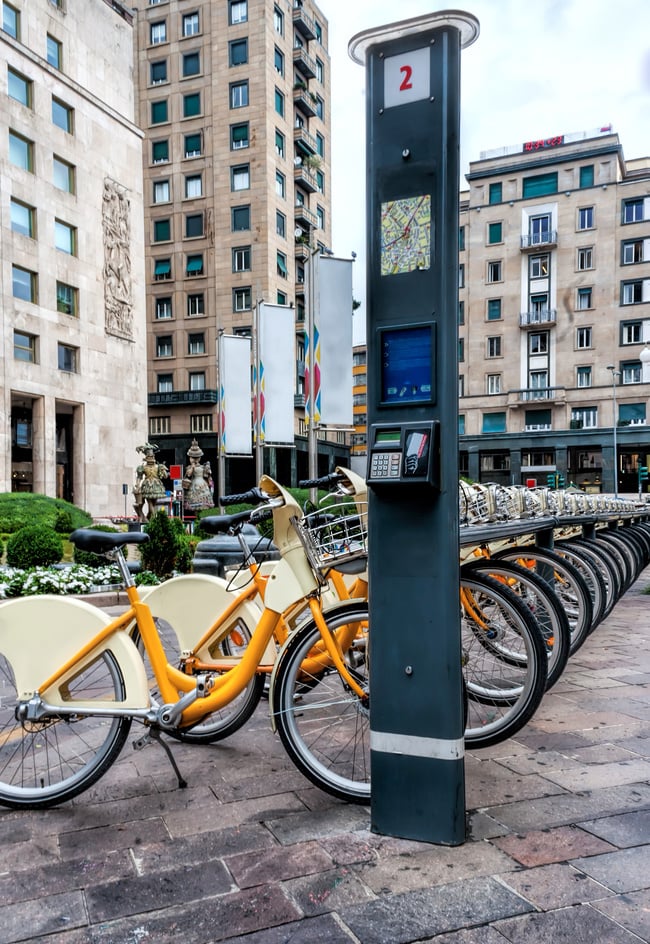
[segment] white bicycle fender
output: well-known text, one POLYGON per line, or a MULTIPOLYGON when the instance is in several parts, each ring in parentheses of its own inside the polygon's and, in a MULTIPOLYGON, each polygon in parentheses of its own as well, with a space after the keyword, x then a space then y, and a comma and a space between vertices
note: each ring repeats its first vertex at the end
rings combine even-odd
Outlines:
MULTIPOLYGON (((110 616, 86 602, 69 597, 53 595, 14 598, 0 605, 0 651, 10 660, 15 676, 16 688, 21 698, 30 698, 40 686, 111 622, 110 616)), ((149 706, 149 689, 143 662, 134 644, 123 630, 113 634, 97 646, 42 695, 48 703, 69 707, 73 704, 87 707, 143 709, 149 706), (125 686, 125 698, 121 702, 98 700, 71 702, 70 694, 74 687, 68 688, 66 683, 79 673, 80 668, 93 662, 102 651, 111 651, 120 667, 125 686)))

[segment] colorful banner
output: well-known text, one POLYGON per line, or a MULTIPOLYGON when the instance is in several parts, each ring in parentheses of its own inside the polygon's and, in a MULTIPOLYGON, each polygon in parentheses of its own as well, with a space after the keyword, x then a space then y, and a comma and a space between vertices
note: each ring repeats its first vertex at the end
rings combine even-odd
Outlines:
POLYGON ((352 260, 340 259, 325 255, 318 255, 311 258, 314 265, 314 330, 313 343, 314 361, 310 378, 314 383, 314 422, 327 427, 350 426, 353 421, 352 384, 352 303, 353 299, 352 278, 352 260))
POLYGON ((251 393, 251 339, 245 337, 221 335, 218 345, 218 357, 220 384, 220 450, 222 455, 233 455, 250 456, 252 452, 251 393))
POLYGON ((266 444, 294 444, 294 404, 296 365, 295 311, 291 307, 259 303, 258 334, 260 385, 260 417, 259 424, 261 443, 266 444))

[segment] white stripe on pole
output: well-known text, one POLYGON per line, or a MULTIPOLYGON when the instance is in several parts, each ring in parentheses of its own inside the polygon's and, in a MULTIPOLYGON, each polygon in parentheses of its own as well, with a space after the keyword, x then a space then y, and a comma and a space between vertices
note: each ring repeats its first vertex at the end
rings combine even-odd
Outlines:
POLYGON ((318 333, 320 349, 320 423, 325 426, 347 426, 352 424, 353 418, 352 385, 352 304, 353 300, 352 275, 353 260, 340 259, 321 254, 318 260, 318 278, 316 286, 315 311, 315 322, 318 333))
POLYGON ((261 303, 259 307, 259 355, 263 395, 263 435, 265 444, 294 444, 294 402, 296 366, 295 361, 295 310, 291 307, 261 303))
POLYGON ((221 384, 221 404, 224 423, 222 431, 222 452, 227 455, 252 455, 251 382, 251 343, 250 338, 236 336, 222 335, 219 341, 219 360, 221 384))

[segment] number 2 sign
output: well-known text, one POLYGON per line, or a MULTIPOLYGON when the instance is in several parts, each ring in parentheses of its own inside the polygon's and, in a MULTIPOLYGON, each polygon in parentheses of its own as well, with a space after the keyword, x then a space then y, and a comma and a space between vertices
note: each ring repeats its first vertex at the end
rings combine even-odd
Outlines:
POLYGON ((430 97, 430 51, 429 46, 407 52, 399 55, 386 58, 384 64, 384 108, 393 107, 430 97))

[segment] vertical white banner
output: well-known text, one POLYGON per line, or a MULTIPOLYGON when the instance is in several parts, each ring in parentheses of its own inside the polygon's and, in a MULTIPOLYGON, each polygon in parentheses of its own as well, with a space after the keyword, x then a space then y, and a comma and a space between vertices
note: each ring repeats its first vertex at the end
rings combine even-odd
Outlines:
POLYGON ((295 337, 295 311, 290 307, 261 303, 259 307, 259 347, 261 434, 263 442, 267 444, 294 444, 294 402, 296 366, 295 337))
POLYGON ((318 257, 314 319, 318 342, 320 385, 320 423, 325 426, 350 426, 353 420, 352 383, 352 304, 353 300, 352 275, 353 261, 322 255, 318 257))
POLYGON ((220 386, 220 403, 221 407, 220 452, 225 455, 252 455, 251 384, 251 338, 223 335, 219 338, 218 355, 220 386))

